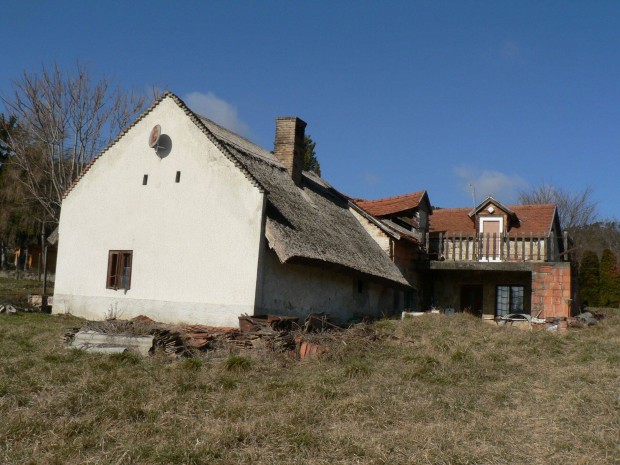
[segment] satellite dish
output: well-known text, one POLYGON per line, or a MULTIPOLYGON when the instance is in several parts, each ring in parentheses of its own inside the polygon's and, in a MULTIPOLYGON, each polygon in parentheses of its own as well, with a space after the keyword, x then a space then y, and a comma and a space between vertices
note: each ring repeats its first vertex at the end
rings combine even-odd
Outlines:
POLYGON ((161 136, 161 129, 160 125, 155 125, 151 131, 149 138, 149 145, 151 148, 155 148, 157 151, 159 141, 161 136))

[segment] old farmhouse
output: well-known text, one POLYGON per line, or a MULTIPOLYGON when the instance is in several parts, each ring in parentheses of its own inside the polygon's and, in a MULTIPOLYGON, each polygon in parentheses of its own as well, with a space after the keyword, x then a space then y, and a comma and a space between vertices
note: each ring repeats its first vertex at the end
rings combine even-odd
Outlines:
POLYGON ((296 117, 277 118, 274 152, 270 152, 192 112, 175 94, 167 93, 143 114, 91 163, 64 197, 59 228, 59 246, 53 310, 99 320, 111 313, 127 318, 143 314, 162 322, 187 322, 229 326, 237 325, 239 315, 269 313, 304 316, 311 312, 328 311, 335 321, 400 312, 404 307, 405 293, 413 289, 399 268, 365 230, 350 206, 350 200, 313 173, 303 172, 303 155, 299 147, 304 138, 305 123, 296 117))
POLYGON ((490 196, 473 209, 433 209, 426 190, 377 200, 353 199, 339 192, 314 173, 303 171, 302 143, 306 124, 297 117, 277 118, 273 153, 191 111, 176 95, 168 93, 158 100, 90 164, 66 194, 62 205, 53 311, 97 319, 112 315, 128 318, 143 314, 161 322, 184 322, 236 327, 240 315, 274 314, 303 317, 313 312, 326 312, 336 322, 395 314, 405 310, 423 310, 434 306, 475 313, 488 320, 521 313, 542 318, 570 316, 574 295, 566 234, 562 234, 555 205, 506 206, 490 196))

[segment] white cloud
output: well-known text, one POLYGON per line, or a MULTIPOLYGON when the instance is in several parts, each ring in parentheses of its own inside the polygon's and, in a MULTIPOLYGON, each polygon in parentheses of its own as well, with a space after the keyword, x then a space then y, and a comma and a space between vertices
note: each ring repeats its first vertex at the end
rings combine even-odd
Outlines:
POLYGON ((374 174, 370 173, 364 173, 360 176, 364 184, 369 187, 374 187, 380 184, 381 180, 382 179, 378 176, 374 174))
POLYGON ((525 59, 523 50, 516 42, 509 40, 503 42, 500 48, 499 52, 501 57, 506 60, 512 62, 519 64, 525 64, 525 59))
POLYGON ((471 195, 472 185, 475 190, 477 203, 481 201, 489 195, 491 195, 499 201, 503 203, 512 203, 516 201, 519 190, 526 189, 528 185, 525 180, 516 174, 509 175, 498 171, 490 170, 479 170, 469 166, 461 165, 453 169, 454 174, 458 180, 458 185, 465 192, 471 195))
POLYGON ((191 92, 184 97, 184 100, 190 109, 196 113, 205 116, 226 128, 243 136, 247 137, 251 136, 249 128, 239 117, 235 106, 218 97, 212 92, 203 93, 201 92, 191 92))

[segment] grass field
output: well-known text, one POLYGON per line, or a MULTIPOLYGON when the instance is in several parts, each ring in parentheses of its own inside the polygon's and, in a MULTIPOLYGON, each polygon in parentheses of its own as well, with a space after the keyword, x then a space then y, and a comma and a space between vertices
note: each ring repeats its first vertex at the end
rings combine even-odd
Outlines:
POLYGON ((39 314, 0 315, 0 463, 7 464, 328 464, 620 464, 620 313, 594 327, 561 334, 535 333, 492 326, 466 315, 420 317, 402 322, 389 320, 355 328, 339 336, 315 336, 331 348, 323 358, 298 361, 284 355, 257 351, 233 353, 212 352, 196 358, 175 360, 159 355, 144 359, 130 354, 100 355, 65 349, 59 338, 66 328, 82 324, 77 318, 39 314))

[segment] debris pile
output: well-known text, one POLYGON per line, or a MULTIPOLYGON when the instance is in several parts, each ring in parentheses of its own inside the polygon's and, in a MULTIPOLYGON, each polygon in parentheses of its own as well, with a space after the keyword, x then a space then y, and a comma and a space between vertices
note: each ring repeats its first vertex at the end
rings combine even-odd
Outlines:
POLYGON ((587 311, 581 313, 577 315, 573 318, 569 319, 569 325, 572 327, 583 327, 595 325, 599 323, 599 321, 607 317, 604 313, 592 311, 587 311))
POLYGON ((316 356, 328 352, 328 348, 306 340, 303 333, 333 331, 341 331, 342 328, 330 322, 326 314, 311 314, 300 327, 297 317, 268 315, 251 317, 246 315, 239 317, 241 329, 226 327, 217 327, 202 325, 187 325, 179 327, 160 324, 143 315, 130 320, 112 320, 87 322, 82 328, 69 328, 62 337, 63 342, 70 347, 95 352, 115 353, 127 350, 147 355, 159 350, 170 356, 191 356, 197 351, 262 349, 277 352, 288 352, 303 358, 316 356))

